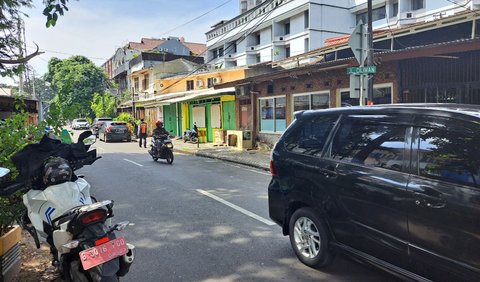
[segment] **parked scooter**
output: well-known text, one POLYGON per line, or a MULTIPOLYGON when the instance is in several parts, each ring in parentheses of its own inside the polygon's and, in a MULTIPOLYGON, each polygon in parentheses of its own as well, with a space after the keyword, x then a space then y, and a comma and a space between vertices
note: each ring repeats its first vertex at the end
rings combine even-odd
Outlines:
POLYGON ((148 150, 149 153, 152 157, 155 162, 159 159, 164 159, 166 160, 168 164, 172 164, 174 159, 173 152, 173 144, 169 136, 167 135, 156 136, 154 135, 151 139, 151 143, 150 150, 148 150))
MULTIPOLYGON (((80 176, 76 176, 73 172, 86 165, 90 165, 100 158, 96 156, 96 150, 87 151, 95 141, 95 137, 89 130, 81 134, 77 143, 71 144, 64 144, 45 135, 39 143, 28 145, 14 155, 12 159, 20 173, 15 182, 11 183, 1 183, 0 188, 0 196, 10 195, 18 191, 26 192, 23 196, 23 202, 27 209, 19 225, 31 234, 38 249, 41 242, 49 244, 53 259, 53 263, 65 281, 117 281, 121 277, 127 274, 134 259, 134 246, 126 242, 125 238, 116 236, 115 231, 120 231, 129 225, 128 221, 121 222, 112 226, 111 221, 113 214, 113 201, 109 200, 98 202, 94 197, 90 196, 90 184, 80 176)), ((0 176, 4 176, 8 171, 0 168, 0 176)))
POLYGON ((194 130, 187 130, 184 132, 183 139, 185 143, 188 141, 192 142, 193 143, 197 143, 198 141, 198 133, 194 130))

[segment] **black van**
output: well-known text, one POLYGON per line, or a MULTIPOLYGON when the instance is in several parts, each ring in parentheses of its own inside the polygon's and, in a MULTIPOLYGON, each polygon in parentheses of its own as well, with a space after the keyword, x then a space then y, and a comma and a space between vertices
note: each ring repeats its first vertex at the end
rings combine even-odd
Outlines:
POLYGON ((380 106, 339 108, 296 113, 296 119, 282 136, 272 152, 271 170, 272 178, 268 189, 270 217, 282 227, 284 235, 289 235, 292 247, 299 259, 308 266, 319 268, 330 263, 335 252, 343 252, 388 271, 405 279, 444 281, 480 281, 480 106, 470 105, 420 104, 396 104, 380 106))

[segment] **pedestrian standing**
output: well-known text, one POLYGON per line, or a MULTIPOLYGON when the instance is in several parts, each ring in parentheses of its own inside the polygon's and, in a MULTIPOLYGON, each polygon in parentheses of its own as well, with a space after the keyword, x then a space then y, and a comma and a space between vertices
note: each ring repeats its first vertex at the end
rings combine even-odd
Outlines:
POLYGON ((142 138, 144 142, 144 148, 146 148, 147 143, 146 139, 147 137, 147 123, 143 121, 145 120, 143 119, 141 119, 141 122, 138 128, 138 130, 137 134, 139 138, 139 147, 142 147, 142 138))

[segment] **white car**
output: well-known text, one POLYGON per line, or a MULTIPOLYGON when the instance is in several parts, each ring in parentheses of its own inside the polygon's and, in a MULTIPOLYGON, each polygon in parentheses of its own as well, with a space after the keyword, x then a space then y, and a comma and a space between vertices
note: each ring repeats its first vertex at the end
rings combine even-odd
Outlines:
POLYGON ((72 129, 90 129, 90 125, 86 119, 80 118, 78 119, 74 119, 72 123, 72 129))

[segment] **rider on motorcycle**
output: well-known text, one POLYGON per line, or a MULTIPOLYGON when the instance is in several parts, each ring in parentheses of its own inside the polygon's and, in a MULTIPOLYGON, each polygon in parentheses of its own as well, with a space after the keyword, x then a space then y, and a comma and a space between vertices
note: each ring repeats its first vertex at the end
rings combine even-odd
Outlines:
POLYGON ((162 126, 164 125, 162 121, 158 120, 156 123, 156 127, 153 131, 153 136, 158 138, 159 137, 163 137, 165 135, 169 136, 169 132, 162 126))

